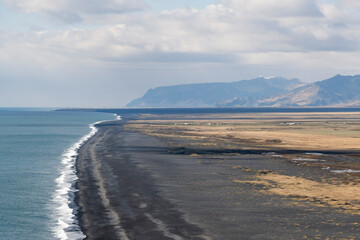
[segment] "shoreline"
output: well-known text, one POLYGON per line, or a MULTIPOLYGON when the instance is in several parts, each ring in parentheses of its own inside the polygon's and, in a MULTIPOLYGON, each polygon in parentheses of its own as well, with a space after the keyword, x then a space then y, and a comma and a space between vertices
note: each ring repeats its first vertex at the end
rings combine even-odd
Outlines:
POLYGON ((76 166, 78 177, 78 189, 76 201, 80 208, 77 214, 81 228, 89 239, 235 239, 286 239, 307 237, 315 239, 329 237, 329 239, 359 237, 358 217, 337 211, 332 208, 304 202, 297 202, 291 197, 262 193, 264 182, 257 182, 252 179, 268 169, 292 176, 303 175, 308 178, 330 177, 330 173, 302 165, 293 164, 278 158, 255 152, 249 152, 241 154, 220 154, 209 151, 197 156, 191 156, 185 152, 173 152, 166 141, 136 132, 123 129, 123 124, 128 120, 125 116, 123 121, 110 122, 97 126, 99 131, 80 148, 76 166))
POLYGON ((79 224, 77 215, 79 209, 76 198, 77 198, 77 186, 78 176, 76 168, 76 164, 78 157, 80 148, 90 139, 96 134, 98 130, 96 126, 100 124, 117 120, 121 120, 120 116, 114 113, 115 120, 102 120, 89 124, 90 132, 85 135, 62 153, 61 160, 62 166, 59 177, 55 179, 56 185, 57 187, 53 195, 52 201, 56 206, 53 212, 53 214, 57 220, 57 223, 52 230, 55 236, 60 239, 83 239, 86 237, 81 230, 81 226, 79 224))
POLYGON ((75 167, 79 152, 79 149, 92 137, 96 134, 97 130, 95 125, 101 122, 96 122, 89 125, 90 131, 89 133, 76 142, 63 153, 61 157, 62 168, 59 177, 55 179, 56 185, 57 187, 53 195, 52 201, 56 206, 53 212, 57 219, 57 223, 52 230, 55 236, 60 239, 81 239, 85 238, 77 219, 78 207, 75 200, 76 196, 77 187, 76 187, 78 178, 75 167))
POLYGON ((157 190, 151 183, 153 179, 143 172, 140 172, 134 165, 129 168, 130 163, 123 162, 118 166, 125 167, 122 171, 118 168, 121 173, 122 179, 119 179, 119 174, 113 174, 111 164, 120 164, 115 162, 111 163, 111 160, 121 160, 118 157, 113 155, 104 161, 97 158, 97 147, 99 143, 104 151, 101 141, 105 138, 109 138, 114 137, 109 134, 111 128, 121 131, 122 123, 111 122, 98 125, 98 132, 91 138, 80 148, 76 166, 79 179, 77 183, 78 191, 76 195, 76 203, 80 208, 77 214, 82 231, 86 234, 87 239, 204 239, 208 239, 202 237, 202 232, 197 226, 188 223, 182 218, 182 214, 176 210, 170 202, 157 195, 157 190))

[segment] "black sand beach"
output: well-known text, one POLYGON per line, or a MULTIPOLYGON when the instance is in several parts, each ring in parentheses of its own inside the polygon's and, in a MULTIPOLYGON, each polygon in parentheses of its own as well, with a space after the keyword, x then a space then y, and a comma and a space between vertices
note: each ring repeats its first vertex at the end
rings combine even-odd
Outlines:
POLYGON ((124 131, 121 120, 98 125, 97 134, 81 147, 77 161, 78 183, 77 203, 80 207, 78 215, 81 228, 88 239, 202 239, 234 240, 239 239, 360 239, 359 216, 336 211, 332 208, 303 204, 294 204, 293 200, 287 197, 259 193, 260 186, 238 183, 233 180, 245 181, 254 175, 254 171, 270 169, 293 175, 300 175, 315 179, 327 173, 318 169, 290 164, 283 160, 263 154, 222 155, 216 154, 203 155, 197 157, 172 153, 164 141, 138 133, 124 131), (243 171, 233 167, 238 165, 253 171, 243 171))

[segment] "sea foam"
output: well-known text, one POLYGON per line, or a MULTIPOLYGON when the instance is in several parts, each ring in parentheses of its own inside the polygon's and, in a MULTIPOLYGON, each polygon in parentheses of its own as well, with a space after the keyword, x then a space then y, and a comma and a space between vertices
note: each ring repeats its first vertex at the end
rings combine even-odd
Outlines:
MULTIPOLYGON (((89 134, 83 137, 63 153, 61 162, 62 166, 60 170, 60 176, 55 180, 56 188, 52 200, 54 205, 52 217, 55 221, 52 231, 55 237, 61 240, 69 240, 67 239, 76 240, 83 239, 86 237, 81 230, 76 215, 79 207, 74 202, 74 198, 76 190, 75 188, 75 184, 78 179, 75 166, 79 148, 89 139, 96 134, 97 130, 96 125, 105 122, 114 120, 105 120, 90 124, 89 126, 91 130, 89 134)), ((121 120, 120 116, 114 114, 117 120, 121 120)))

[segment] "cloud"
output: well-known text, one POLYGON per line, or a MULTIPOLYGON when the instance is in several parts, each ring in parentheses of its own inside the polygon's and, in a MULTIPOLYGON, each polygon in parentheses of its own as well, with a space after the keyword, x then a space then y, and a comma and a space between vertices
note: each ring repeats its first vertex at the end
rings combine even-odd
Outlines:
POLYGON ((357 0, 340 0, 341 3, 346 7, 351 9, 355 9, 360 10, 360 2, 357 0))
POLYGON ((223 5, 234 9, 242 14, 246 14, 261 17, 277 17, 275 18, 284 17, 317 17, 321 16, 321 12, 318 7, 315 0, 265 0, 267 1, 261 0, 225 0, 221 2, 223 5))
POLYGON ((56 19, 66 23, 72 23, 81 21, 85 18, 90 15, 119 14, 135 11, 143 10, 146 5, 142 0, 59 0, 55 1, 51 0, 0 0, 9 6, 24 12, 27 13, 42 13, 54 19, 56 19))
MULTIPOLYGON (((178 9, 159 13, 126 14, 114 18, 105 25, 102 24, 95 28, 88 29, 80 28, 57 31, 53 30, 29 33, 25 36, 17 38, 25 46, 31 43, 32 47, 69 57, 87 58, 99 60, 116 59, 126 62, 167 62, 172 63, 184 61, 205 62, 236 62, 236 55, 240 60, 242 54, 265 52, 298 52, 321 51, 358 51, 358 43, 360 39, 360 20, 349 11, 344 8, 338 8, 333 4, 318 4, 311 0, 293 0, 290 5, 288 0, 249 1, 241 0, 223 0, 220 4, 210 5, 203 9, 178 9)), ((110 0, 103 1, 102 7, 96 10, 96 2, 91 0, 87 6, 80 0, 73 1, 72 7, 67 1, 60 1, 56 7, 45 0, 27 2, 27 9, 43 9, 60 13, 59 9, 63 10, 61 17, 75 21, 79 20, 74 12, 85 12, 89 14, 98 14, 115 11, 113 5, 122 6, 125 2, 110 0), (66 13, 70 8, 77 9, 72 12, 66 13)), ((27 1, 15 1, 19 6, 27 1)))
POLYGON ((118 94, 123 97, 144 92, 150 87, 184 82, 203 81, 237 80, 258 75, 282 75, 313 80, 323 79, 334 73, 351 74, 358 73, 360 54, 360 18, 357 10, 350 8, 352 1, 336 3, 308 0, 269 0, 265 1, 255 0, 223 0, 202 9, 177 9, 155 13, 144 11, 134 14, 130 12, 142 8, 141 2, 135 4, 123 1, 105 0, 101 2, 87 1, 88 5, 79 0, 51 2, 46 0, 28 1, 17 0, 11 2, 24 12, 42 12, 69 22, 85 21, 84 25, 78 23, 74 29, 71 24, 63 29, 51 29, 29 31, 25 33, 10 31, 0 31, 0 72, 6 72, 8 76, 30 76, 62 83, 71 82, 84 84, 88 81, 95 85, 107 78, 126 84, 128 90, 118 94), (88 22, 95 23, 89 26, 88 22))
POLYGON ((175 52, 167 53, 165 52, 152 52, 148 53, 144 53, 136 54, 126 57, 108 57, 101 60, 109 61, 127 63, 165 63, 169 64, 178 63, 231 63, 236 61, 236 57, 229 54, 213 54, 209 53, 175 52))

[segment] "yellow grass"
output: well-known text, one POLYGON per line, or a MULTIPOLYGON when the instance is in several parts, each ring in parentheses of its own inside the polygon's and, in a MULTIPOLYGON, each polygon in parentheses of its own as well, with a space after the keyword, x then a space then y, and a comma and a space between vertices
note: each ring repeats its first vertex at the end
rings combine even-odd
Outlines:
POLYGON ((355 214, 360 214, 360 186, 358 183, 346 184, 337 183, 333 184, 318 182, 299 177, 282 175, 283 174, 269 173, 267 174, 257 175, 255 180, 245 181, 234 180, 234 182, 241 183, 245 183, 264 186, 268 189, 261 191, 264 193, 273 194, 296 198, 296 199, 311 202, 316 205, 328 206, 344 210, 348 213, 355 214))
POLYGON ((190 140, 195 142, 201 140, 200 146, 206 141, 211 145, 222 144, 226 144, 230 148, 242 148, 271 149, 314 150, 349 150, 354 151, 359 150, 360 142, 360 113, 253 113, 249 114, 223 114, 199 115, 185 116, 190 120, 180 120, 184 115, 175 115, 164 117, 167 119, 156 119, 156 116, 152 115, 150 120, 143 119, 130 122, 126 127, 128 129, 159 137, 170 138, 180 138, 190 140))

